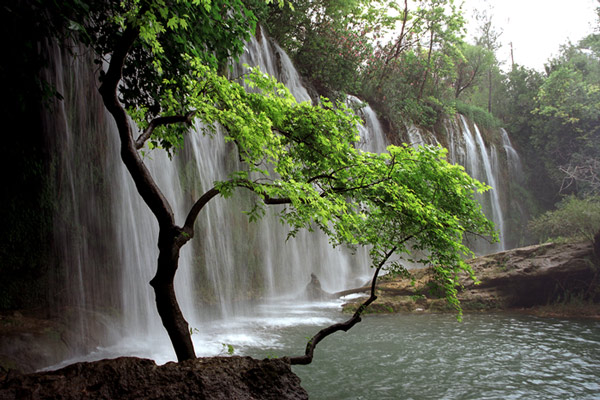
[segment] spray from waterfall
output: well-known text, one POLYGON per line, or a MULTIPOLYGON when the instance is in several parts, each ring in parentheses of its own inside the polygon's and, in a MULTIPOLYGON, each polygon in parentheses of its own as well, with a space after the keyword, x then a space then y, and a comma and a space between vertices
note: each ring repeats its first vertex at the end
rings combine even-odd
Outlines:
MULTIPOLYGON (((65 289, 71 302, 64 304, 75 316, 72 320, 81 337, 98 339, 92 344, 107 347, 120 346, 117 353, 156 357, 165 361, 175 357, 156 311, 153 292, 148 284, 156 269, 158 227, 154 217, 142 201, 119 157, 118 136, 97 92, 97 78, 90 64, 54 50, 54 65, 48 78, 66 98, 52 114, 47 116, 48 135, 55 156, 57 207, 55 241, 65 275, 56 278, 56 286, 65 289)), ((285 300, 301 293, 314 272, 319 278, 324 290, 332 292, 363 285, 369 276, 369 261, 365 252, 352 253, 346 249, 332 248, 323 234, 302 232, 287 241, 288 228, 280 223, 275 207, 259 223, 251 223, 241 211, 251 209, 255 198, 240 190, 231 199, 214 198, 197 220, 195 239, 182 249, 176 280, 176 292, 184 315, 194 329, 193 337, 199 355, 218 354, 220 347, 212 328, 223 326, 244 336, 247 328, 238 321, 254 318, 265 303, 275 315, 285 300)), ((171 161, 162 150, 147 151, 144 161, 173 208, 176 220, 181 224, 189 208, 198 197, 229 173, 241 167, 233 144, 224 142, 218 130, 214 137, 203 135, 203 125, 199 125, 186 137, 184 148, 171 161)), ((249 41, 239 64, 233 67, 232 77, 240 77, 245 71, 241 64, 257 66, 286 84, 298 101, 312 101, 286 53, 264 35, 249 41)), ((454 126, 451 134, 450 158, 464 165, 471 174, 495 187, 494 166, 479 130, 474 137, 463 118, 463 127, 454 126)), ((361 128, 361 149, 374 152, 385 152, 387 140, 374 111, 367 105, 360 110, 365 123, 361 128)), ((501 230, 503 216, 498 196, 492 193, 490 214, 501 230)), ((414 128, 414 144, 438 142, 414 128)), ((76 350, 84 354, 89 348, 76 350)))
MULTIPOLYGON (((97 337, 99 345, 110 346, 125 342, 144 347, 137 350, 143 356, 155 350, 158 342, 169 346, 169 341, 157 315, 153 293, 148 283, 156 269, 158 228, 154 217, 142 201, 120 159, 118 137, 96 90, 96 77, 88 64, 57 52, 54 56, 53 80, 66 99, 57 112, 48 116, 58 173, 57 195, 64 206, 57 209, 56 244, 65 273, 56 284, 67 288, 82 338, 97 337), (113 315, 108 335, 97 332, 91 321, 102 312, 113 315)), ((258 303, 270 302, 302 293, 313 272, 320 278, 324 290, 333 292, 361 285, 369 271, 369 261, 364 253, 353 254, 345 249, 332 248, 324 234, 301 232, 294 238, 287 240, 288 228, 280 223, 276 209, 271 209, 260 222, 251 224, 241 211, 251 209, 254 201, 250 194, 240 190, 230 199, 216 198, 203 211, 196 225, 196 239, 182 249, 175 285, 177 296, 184 314, 197 334, 192 337, 197 342, 214 321, 230 320, 254 314, 258 303)), ((213 137, 203 135, 203 127, 199 125, 186 138, 185 148, 170 161, 163 150, 146 151, 145 162, 161 190, 172 205, 176 220, 181 224, 194 200, 230 172, 240 167, 233 145, 224 143, 219 132, 213 137)), ((286 54, 267 39, 251 40, 242 61, 281 78, 300 102, 311 100, 286 54)), ((196 345, 200 354, 212 352, 204 341, 196 345)))

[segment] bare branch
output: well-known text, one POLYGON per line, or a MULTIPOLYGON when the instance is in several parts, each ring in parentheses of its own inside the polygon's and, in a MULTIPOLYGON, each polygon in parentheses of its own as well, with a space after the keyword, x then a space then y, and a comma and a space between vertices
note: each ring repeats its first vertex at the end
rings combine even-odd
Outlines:
MULTIPOLYGON (((213 187, 202 195, 194 204, 187 215, 182 231, 186 236, 182 238, 183 242, 182 244, 194 237, 194 224, 200 212, 206 204, 220 193, 217 189, 213 187)), ((292 201, 288 198, 272 198, 263 194, 263 200, 265 204, 273 205, 278 204, 288 204, 292 201)), ((246 188, 256 193, 253 186, 247 181, 241 181, 236 183, 236 186, 246 188)))
POLYGON ((565 175, 562 182, 561 187, 559 192, 565 192, 570 186, 580 184, 588 185, 587 186, 590 192, 595 193, 600 192, 600 160, 592 158, 589 158, 575 165, 571 164, 564 166, 560 166, 559 170, 565 175))
POLYGON ((289 358, 291 365, 306 365, 311 363, 313 359, 314 350, 317 344, 328 336, 336 332, 341 331, 346 332, 359 322, 361 321, 361 315, 369 305, 377 299, 375 292, 377 280, 380 271, 391 255, 398 249, 394 247, 387 253, 377 266, 372 279, 370 297, 364 302, 361 305, 350 319, 342 323, 334 324, 319 331, 316 335, 311 338, 307 344, 304 356, 292 357, 289 358))
POLYGON ((190 210, 188 214, 183 228, 183 232, 188 236, 187 241, 193 237, 193 227, 196 220, 199 214, 202 209, 209 201, 220 193, 217 189, 213 187, 202 195, 194 204, 190 210))
POLYGON ((291 204, 292 202, 290 198, 272 198, 268 196, 265 195, 263 199, 264 203, 268 205, 274 205, 291 204))
POLYGON ((149 125, 143 133, 136 139, 135 143, 136 149, 140 149, 144 146, 145 142, 149 139, 155 129, 160 126, 175 124, 179 123, 183 123, 191 125, 193 118, 195 114, 195 111, 191 111, 184 115, 158 117, 152 120, 149 125))

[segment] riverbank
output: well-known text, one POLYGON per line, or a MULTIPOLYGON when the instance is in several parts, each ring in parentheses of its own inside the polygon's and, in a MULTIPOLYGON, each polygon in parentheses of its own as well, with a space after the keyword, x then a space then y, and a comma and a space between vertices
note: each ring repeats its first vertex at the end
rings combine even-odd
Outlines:
MULTIPOLYGON (((479 281, 475 283, 465 275, 461 277, 462 287, 458 295, 463 312, 492 312, 509 311, 551 317, 563 317, 600 318, 600 289, 598 272, 599 268, 590 242, 578 243, 551 243, 520 248, 479 257, 469 261, 479 281)), ((382 279, 378 286, 378 300, 369 306, 366 313, 426 313, 457 312, 444 299, 430 289, 431 273, 429 269, 412 270, 413 279, 400 278, 382 279)), ((353 312, 361 302, 360 298, 349 301, 343 306, 344 312, 353 312)))

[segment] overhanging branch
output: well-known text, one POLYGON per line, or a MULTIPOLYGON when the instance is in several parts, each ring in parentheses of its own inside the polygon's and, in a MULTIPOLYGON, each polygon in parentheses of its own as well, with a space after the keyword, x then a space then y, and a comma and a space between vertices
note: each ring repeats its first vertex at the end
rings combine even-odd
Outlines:
POLYGON ((220 193, 217 189, 213 187, 202 195, 194 204, 187 215, 183 230, 188 236, 190 240, 193 236, 193 227, 196 220, 199 214, 202 209, 209 201, 220 193))
POLYGON ((377 299, 375 292, 377 280, 380 271, 391 255, 396 251, 397 247, 394 247, 387 253, 378 265, 374 273, 371 284, 370 297, 364 302, 360 306, 349 320, 341 323, 334 324, 321 330, 308 341, 304 356, 292 357, 289 358, 291 365, 306 365, 312 363, 315 348, 317 344, 328 336, 336 332, 341 331, 346 332, 359 322, 361 321, 361 315, 369 305, 377 299))
MULTIPOLYGON (((186 241, 193 237, 193 226, 200 212, 206 204, 220 193, 217 189, 213 187, 202 195, 194 204, 187 215, 182 231, 186 234, 186 241)), ((289 198, 272 198, 268 196, 264 196, 263 200, 265 204, 273 205, 278 204, 288 204, 292 202, 289 198)), ((246 188, 256 193, 253 187, 247 181, 237 182, 237 186, 246 188)))

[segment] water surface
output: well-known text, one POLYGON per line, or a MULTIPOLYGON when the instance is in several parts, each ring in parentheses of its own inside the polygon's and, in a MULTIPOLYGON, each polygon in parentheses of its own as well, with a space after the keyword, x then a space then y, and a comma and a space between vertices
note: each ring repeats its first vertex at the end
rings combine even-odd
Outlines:
MULTIPOLYGON (((313 399, 347 400, 352 399, 461 399, 600 399, 600 321, 543 318, 521 315, 497 314, 465 314, 463 322, 457 322, 454 315, 399 315, 369 315, 347 333, 339 332, 327 338, 318 345, 312 365, 292 367, 313 399)), ((248 355, 258 358, 302 355, 308 339, 320 329, 350 317, 340 313, 341 301, 301 304, 296 301, 279 301, 257 307, 254 314, 209 322, 196 326, 192 336, 198 356, 226 355, 230 344, 238 355, 248 355)), ((176 359, 166 333, 161 340, 154 333, 145 340, 138 336, 123 340, 116 346, 102 348, 82 358, 68 360, 54 368, 73 362, 127 355, 152 358, 159 364, 176 359)))
MULTIPOLYGON (((294 366, 294 370, 302 379, 302 383, 313 399, 600 399, 600 322, 594 321, 538 318, 530 316, 497 314, 465 315, 460 324, 453 315, 384 315, 368 316, 347 333, 339 332, 319 344, 312 364, 308 366, 294 366)), ((317 329, 306 326, 281 328, 278 345, 271 349, 244 349, 256 357, 284 354, 301 354, 306 341, 305 337, 314 334, 317 329)))

